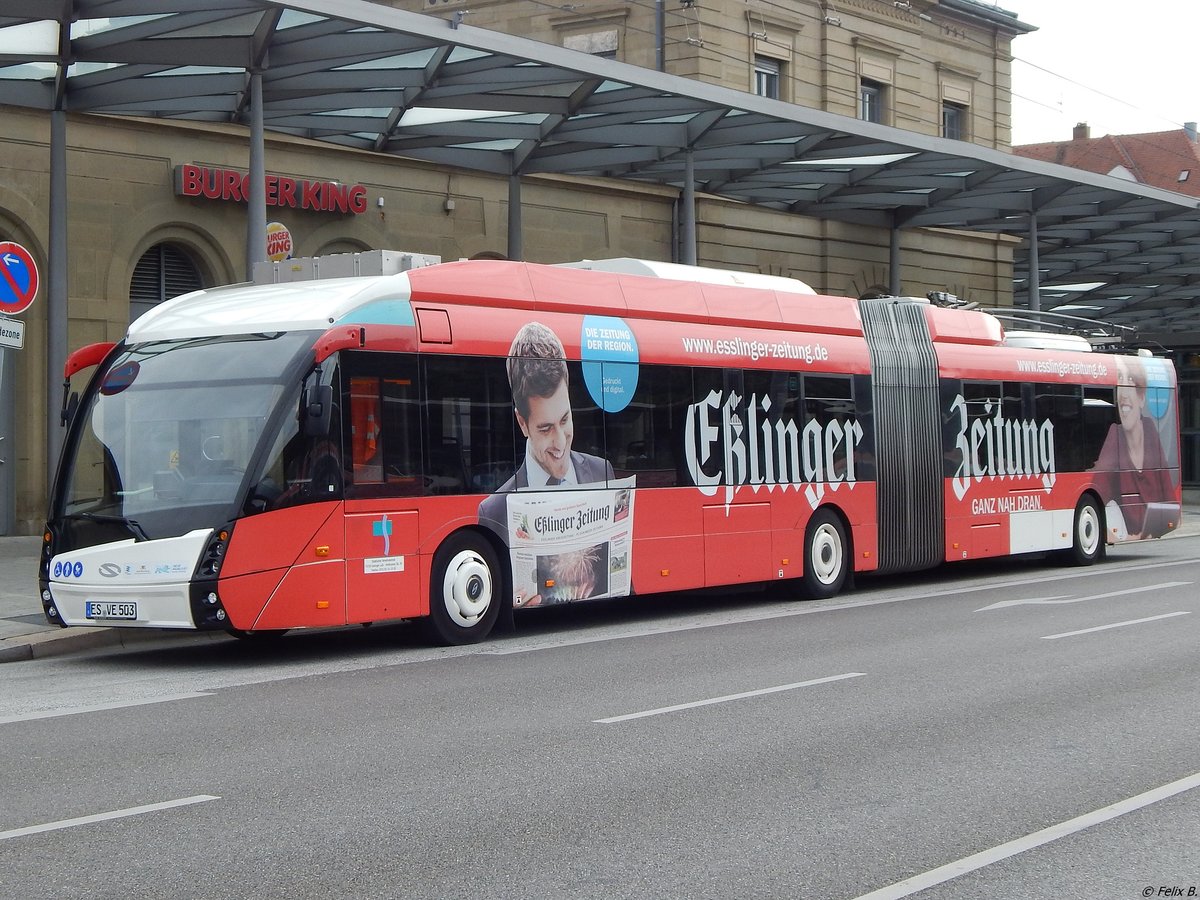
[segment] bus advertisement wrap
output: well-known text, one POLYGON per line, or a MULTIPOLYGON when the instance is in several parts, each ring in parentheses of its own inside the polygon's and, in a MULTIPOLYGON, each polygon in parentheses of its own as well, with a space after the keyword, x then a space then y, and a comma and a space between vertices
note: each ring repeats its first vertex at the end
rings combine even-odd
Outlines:
POLYGON ((53 624, 222 629, 234 635, 416 618, 438 644, 480 641, 517 609, 605 598, 779 582, 797 599, 834 597, 857 576, 919 571, 948 562, 1037 552, 1090 566, 1113 544, 1161 537, 1179 527, 1181 510, 1178 385, 1171 362, 1130 345, 1110 352, 1006 342, 999 320, 979 310, 941 308, 917 298, 846 298, 746 285, 715 270, 674 269, 670 281, 620 259, 603 270, 471 259, 382 276, 211 289, 167 301, 135 322, 121 344, 82 347, 67 361, 66 374, 97 369, 63 413, 69 427, 48 516, 40 580, 45 615, 53 624), (166 559, 176 566, 161 585, 136 575, 166 559))
POLYGON ((508 529, 515 607, 544 606, 581 600, 629 594, 634 513, 635 477, 610 482, 610 489, 578 491, 515 492, 507 497, 508 529))

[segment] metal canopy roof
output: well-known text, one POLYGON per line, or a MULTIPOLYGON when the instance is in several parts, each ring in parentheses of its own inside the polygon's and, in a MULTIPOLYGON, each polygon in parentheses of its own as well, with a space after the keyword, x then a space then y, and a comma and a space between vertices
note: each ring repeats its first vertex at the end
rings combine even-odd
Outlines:
MULTIPOLYGON (((683 187, 690 151, 696 190, 803 215, 888 227, 932 226, 1025 236, 1036 212, 1043 309, 1064 301, 1091 308, 1090 316, 1135 324, 1144 332, 1175 332, 1200 325, 1200 201, 1185 195, 818 111, 445 20, 357 0, 0 0, 0 96, 5 104, 41 109, 219 122, 246 121, 250 70, 262 71, 265 129, 353 147, 504 175, 543 173, 601 176, 683 187)), ((1016 294, 1021 303, 1028 276, 1028 242, 1016 253, 1016 294)))

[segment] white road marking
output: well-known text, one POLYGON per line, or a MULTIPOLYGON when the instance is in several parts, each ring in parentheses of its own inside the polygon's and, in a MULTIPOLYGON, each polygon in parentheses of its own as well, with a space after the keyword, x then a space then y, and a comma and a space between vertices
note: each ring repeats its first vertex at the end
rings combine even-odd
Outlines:
POLYGON ((1063 595, 1054 597, 1022 599, 1000 601, 978 610, 977 612, 993 610, 1021 605, 1047 605, 1068 604, 1127 595, 1152 591, 1156 591, 1191 585, 1194 582, 1169 582, 1153 585, 1148 585, 1112 592, 1074 597, 1063 595))
POLYGON ((897 900, 1000 861, 1142 808, 1200 786, 1200 772, 1179 780, 981 852, 901 881, 884 888, 859 896, 854 900, 897 900))
POLYGON ((862 599, 808 602, 776 608, 720 612, 714 621, 710 613, 698 614, 683 622, 638 627, 625 624, 605 627, 602 633, 596 631, 571 637, 555 637, 523 639, 517 647, 499 643, 470 646, 458 654, 473 653, 501 656, 545 651, 597 643, 646 637, 778 619, 937 598, 993 590, 999 587, 1011 587, 1114 574, 1114 571, 1139 571, 1182 565, 1194 565, 1193 559, 1124 566, 1093 567, 1060 574, 1043 574, 1025 579, 996 581, 975 585, 960 585, 932 591, 918 587, 908 594, 897 594, 888 586, 861 591, 862 599), (885 594, 873 598, 870 594, 885 594))
POLYGON ((30 835, 133 816, 220 799, 217 795, 196 795, 190 797, 69 819, 0 832, 0 841, 30 835))
POLYGON ((1190 614, 1190 611, 1178 611, 1176 612, 1138 619, 1125 621, 1068 632, 1044 636, 1040 639, 1051 640, 1087 634, 1122 627, 1156 621, 1169 618, 1190 614))
POLYGON ((98 704, 62 708, 0 717, 0 725, 11 723, 118 709, 195 698, 212 696, 212 692, 189 692, 155 697, 98 704))
POLYGON ((599 724, 608 724, 684 710, 800 688, 835 682, 852 678, 863 677, 866 673, 846 673, 840 675, 832 676, 796 683, 750 691, 639 712, 592 720, 599 724))
POLYGON ((1000 601, 979 609, 975 612, 982 612, 1022 605, 1033 605, 1069 603, 1078 602, 1085 598, 1076 598, 1071 595, 1056 595, 1051 597, 1037 598, 1028 598, 1000 601))

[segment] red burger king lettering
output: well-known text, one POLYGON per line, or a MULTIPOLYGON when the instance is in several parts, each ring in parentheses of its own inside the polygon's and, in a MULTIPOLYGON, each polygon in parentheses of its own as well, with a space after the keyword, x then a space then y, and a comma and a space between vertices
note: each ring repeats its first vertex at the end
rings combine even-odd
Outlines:
MULTIPOLYGON (((367 207, 367 188, 360 184, 347 185, 332 181, 319 181, 299 179, 276 175, 267 175, 265 179, 266 205, 357 215, 364 213, 367 207)), ((195 164, 183 164, 175 168, 175 191, 177 195, 223 201, 247 202, 249 197, 249 175, 235 170, 202 166, 195 164)))

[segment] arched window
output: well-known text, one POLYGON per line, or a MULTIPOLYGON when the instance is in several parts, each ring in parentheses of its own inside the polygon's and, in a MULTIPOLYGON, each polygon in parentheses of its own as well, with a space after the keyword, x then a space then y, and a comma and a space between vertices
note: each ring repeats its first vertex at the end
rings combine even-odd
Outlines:
POLYGON ((159 243, 150 248, 139 260, 135 267, 130 286, 130 322, 155 306, 167 299, 204 287, 203 279, 199 269, 191 257, 179 246, 167 243, 159 243))

